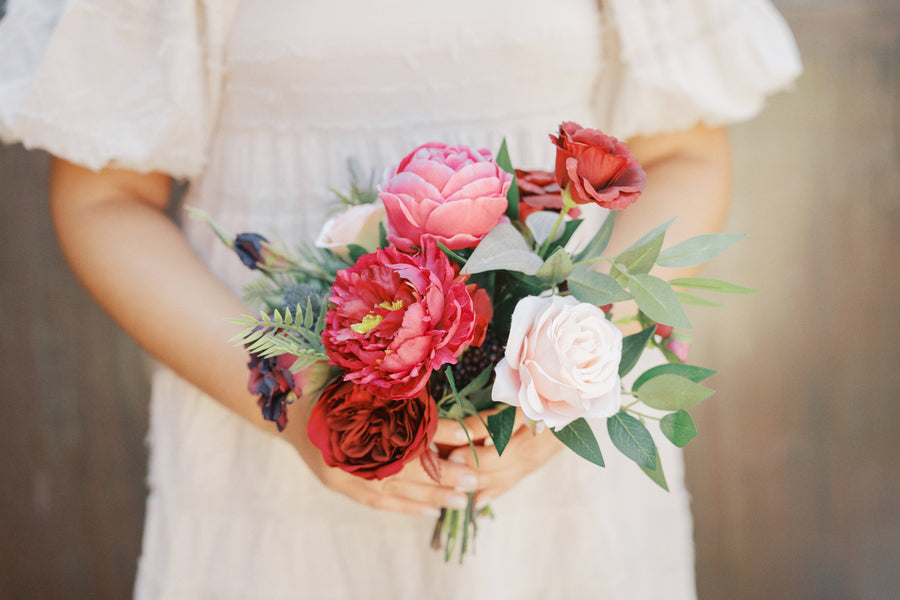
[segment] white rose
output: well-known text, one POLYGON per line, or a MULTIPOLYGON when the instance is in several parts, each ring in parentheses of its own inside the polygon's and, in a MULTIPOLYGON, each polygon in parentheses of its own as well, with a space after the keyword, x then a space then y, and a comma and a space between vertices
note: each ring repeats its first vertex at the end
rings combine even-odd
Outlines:
POLYGON ((514 311, 504 359, 497 365, 492 397, 496 401, 520 407, 528 419, 559 429, 581 417, 600 418, 612 416, 619 411, 621 404, 621 389, 618 371, 622 349, 622 333, 605 316, 602 310, 593 305, 579 302, 574 297, 526 297, 519 302, 514 311))
POLYGON ((383 204, 380 199, 375 202, 352 206, 328 220, 315 241, 315 247, 326 248, 345 259, 350 255, 346 247, 351 244, 356 244, 372 251, 379 245, 379 224, 385 220, 385 212, 383 204))

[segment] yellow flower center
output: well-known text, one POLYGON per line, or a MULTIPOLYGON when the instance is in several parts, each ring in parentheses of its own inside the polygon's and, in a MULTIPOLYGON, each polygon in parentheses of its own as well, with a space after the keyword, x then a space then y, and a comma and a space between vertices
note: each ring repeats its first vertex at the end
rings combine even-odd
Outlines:
MULTIPOLYGON (((351 325, 350 329, 355 332, 364 335, 379 325, 384 320, 384 316, 375 312, 371 312, 363 318, 361 322, 351 325)), ((403 307, 403 300, 397 300, 392 303, 385 301, 379 304, 380 307, 390 311, 398 310, 403 307)))

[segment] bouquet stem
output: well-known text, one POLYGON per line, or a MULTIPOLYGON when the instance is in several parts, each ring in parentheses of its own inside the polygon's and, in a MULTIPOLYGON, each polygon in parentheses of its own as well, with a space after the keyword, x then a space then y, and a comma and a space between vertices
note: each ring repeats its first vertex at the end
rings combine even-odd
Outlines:
POLYGON ((474 493, 467 493, 468 502, 465 509, 453 509, 443 508, 435 524, 432 536, 431 547, 435 550, 440 550, 443 546, 445 563, 450 561, 456 552, 457 544, 459 547, 459 559, 460 565, 469 547, 470 538, 473 542, 477 531, 476 517, 482 514, 490 514, 487 507, 481 511, 476 511, 474 504, 474 493))

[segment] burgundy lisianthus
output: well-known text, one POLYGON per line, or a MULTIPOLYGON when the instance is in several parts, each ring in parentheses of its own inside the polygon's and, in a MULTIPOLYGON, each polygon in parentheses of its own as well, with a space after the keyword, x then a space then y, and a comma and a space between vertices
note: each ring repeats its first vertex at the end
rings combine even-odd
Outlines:
POLYGON ((429 446, 436 432, 438 421, 437 407, 424 388, 417 396, 405 399, 387 399, 374 396, 355 383, 338 380, 327 387, 313 407, 306 431, 311 441, 322 453, 327 464, 366 479, 382 479, 399 472, 406 463, 420 456, 429 446))
MULTIPOLYGON (((534 171, 516 170, 516 176, 520 194, 519 213, 519 220, 524 222, 530 214, 544 210, 552 210, 558 212, 563 208, 563 204, 560 187, 556 180, 555 174, 547 171, 534 171)), ((568 215, 573 218, 578 218, 581 210, 574 208, 569 211, 568 215)))
POLYGON ((251 354, 251 359, 248 365, 250 372, 250 377, 248 383, 248 391, 252 394, 257 395, 257 402, 265 419, 276 423, 280 432, 287 425, 287 406, 290 402, 289 396, 295 387, 294 374, 289 370, 296 360, 295 356, 284 354, 276 357, 262 358, 255 354, 251 354))
POLYGON ((429 143, 418 147, 401 160, 379 192, 385 208, 389 229, 388 240, 406 253, 422 247, 424 238, 433 238, 453 250, 474 247, 501 219, 507 207, 506 195, 513 177, 497 165, 487 150, 474 150, 466 146, 453 146, 441 143, 429 143))
POLYGON ((638 199, 646 184, 646 175, 639 163, 632 155, 627 145, 597 130, 584 128, 572 122, 566 122, 560 125, 558 136, 549 136, 557 146, 555 176, 561 188, 565 188, 571 183, 570 191, 574 202, 584 204, 592 202, 609 209, 624 209, 638 199))
POLYGON ((390 246, 360 257, 355 265, 338 273, 329 299, 332 307, 327 314, 322 339, 331 362, 345 371, 344 380, 357 383, 376 396, 395 399, 414 397, 424 388, 433 370, 456 359, 472 341, 476 323, 473 301, 455 263, 451 263, 432 240, 426 240, 421 252, 409 256, 390 246))

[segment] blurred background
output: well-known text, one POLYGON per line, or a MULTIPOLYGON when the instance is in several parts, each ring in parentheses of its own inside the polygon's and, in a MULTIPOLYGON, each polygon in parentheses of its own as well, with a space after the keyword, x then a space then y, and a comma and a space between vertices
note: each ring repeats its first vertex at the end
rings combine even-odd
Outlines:
MULTIPOLYGON (((900 3, 895 0, 775 0, 797 37, 806 70, 792 92, 775 96, 759 119, 732 128, 736 173, 733 210, 726 231, 750 233, 747 239, 715 262, 706 273, 763 290, 760 294, 726 298, 728 310, 701 309, 690 312, 695 328, 692 362, 720 370, 709 384, 720 392, 695 411, 700 436, 687 449, 688 478, 693 494, 698 588, 700 599, 891 599, 900 597, 900 351, 900 100, 900 3)), ((52 232, 46 204, 47 155, 0 145, 0 536, 0 598, 129 598, 139 549, 145 487, 148 383, 143 355, 95 305, 67 270, 52 232)))

